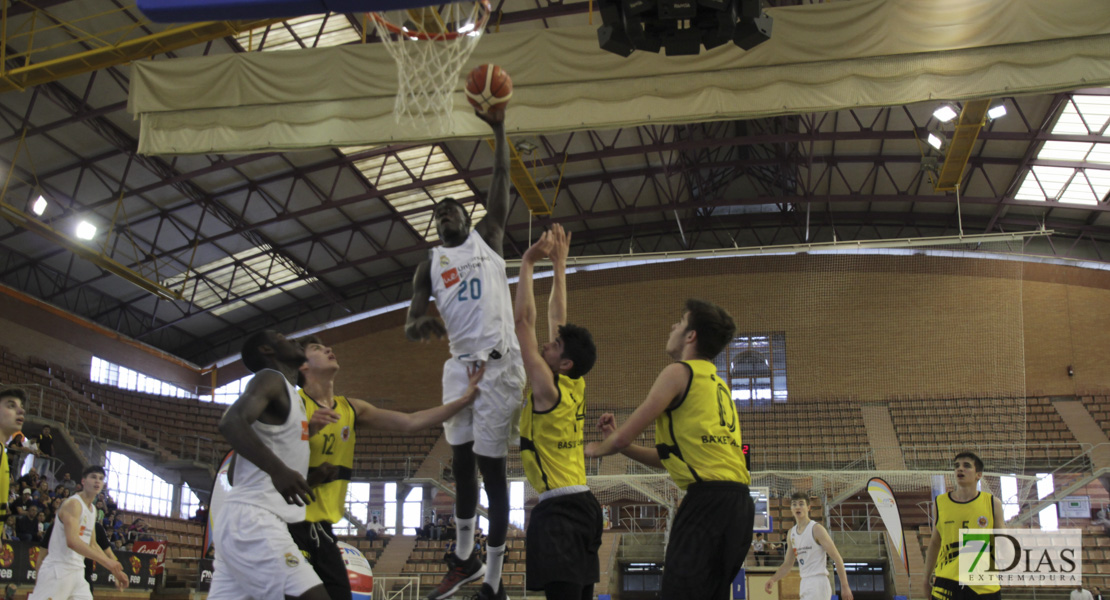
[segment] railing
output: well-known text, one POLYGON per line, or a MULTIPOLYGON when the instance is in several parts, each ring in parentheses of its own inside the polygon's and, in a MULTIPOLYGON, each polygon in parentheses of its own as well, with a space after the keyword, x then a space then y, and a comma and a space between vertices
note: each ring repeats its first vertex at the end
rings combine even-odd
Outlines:
POLYGON ((421 599, 419 577, 415 576, 375 576, 372 596, 373 600, 416 600, 421 599))
POLYGON ((69 399, 64 397, 63 393, 38 384, 22 384, 21 388, 28 392, 28 406, 24 407, 28 414, 58 423, 63 426, 77 443, 82 436, 87 442, 87 451, 82 449, 79 442, 77 450, 84 452, 86 461, 92 464, 99 464, 107 454, 107 447, 99 441, 102 435, 94 435, 83 419, 79 418, 80 409, 75 407, 69 399))

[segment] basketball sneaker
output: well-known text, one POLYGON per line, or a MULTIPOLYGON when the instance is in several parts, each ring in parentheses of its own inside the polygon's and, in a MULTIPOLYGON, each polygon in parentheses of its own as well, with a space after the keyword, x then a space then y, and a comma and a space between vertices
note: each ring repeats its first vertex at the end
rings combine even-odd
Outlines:
POLYGON ((499 589, 497 593, 493 592, 492 587, 487 583, 483 583, 478 593, 474 598, 477 600, 509 600, 505 591, 504 585, 499 585, 499 589))
POLYGON ((443 600, 452 596, 465 584, 481 578, 485 573, 485 565, 474 552, 467 560, 461 560, 453 553, 449 553, 444 557, 448 567, 448 571, 437 587, 426 596, 427 600, 443 600))

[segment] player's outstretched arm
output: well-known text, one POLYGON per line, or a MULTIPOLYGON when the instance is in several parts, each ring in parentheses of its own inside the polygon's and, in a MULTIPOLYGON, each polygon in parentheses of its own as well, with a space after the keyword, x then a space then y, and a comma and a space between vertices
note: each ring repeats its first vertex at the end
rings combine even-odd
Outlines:
POLYGON ((817 543, 822 546, 826 553, 834 562, 835 568, 841 584, 841 594, 840 596, 842 600, 853 600, 853 594, 850 587, 843 559, 826 529, 818 523, 814 523, 814 538, 817 543))
POLYGON ((456 414, 465 407, 473 403, 479 394, 478 385, 484 375, 486 365, 478 366, 468 367, 469 386, 461 397, 451 402, 413 413, 406 413, 375 407, 371 403, 357 399, 348 399, 356 412, 356 425, 380 430, 395 431, 410 433, 440 424, 456 414))
POLYGON ((496 254, 503 256, 503 238, 509 212, 510 164, 510 157, 507 138, 503 122, 496 119, 503 119, 503 112, 499 110, 496 114, 482 113, 477 114, 491 126, 495 139, 494 160, 492 180, 486 203, 486 214, 476 226, 475 229, 496 254))
POLYGON ((446 330, 442 321, 436 317, 426 315, 432 293, 431 272, 430 258, 419 263, 414 274, 413 287, 413 293, 406 319, 405 332, 407 338, 411 341, 424 341, 429 340, 434 336, 441 340, 446 334, 446 330))
POLYGON ((549 257, 553 265, 553 283, 548 305, 549 339, 554 340, 558 335, 558 328, 567 323, 566 274, 566 265, 572 235, 564 230, 560 224, 554 224, 550 232, 552 246, 549 252, 549 257))
POLYGON ((536 262, 548 256, 553 247, 552 232, 544 232, 536 242, 526 250, 522 257, 514 307, 514 321, 515 331, 519 341, 523 365, 532 387, 534 409, 541 412, 550 409, 558 399, 558 390, 553 380, 551 368, 543 359, 535 331, 537 316, 533 286, 534 267, 536 262))
MULTIPOLYGON (((620 453, 647 466, 658 468, 664 467, 660 458, 658 452, 655 448, 647 447, 634 444, 629 444, 620 450, 620 453)), ((603 438, 608 438, 616 431, 617 427, 615 416, 611 413, 604 413, 599 418, 597 425, 602 434, 603 438)), ((589 444, 586 449, 586 456, 591 457, 596 456, 590 453, 589 444)))
POLYGON ((276 372, 265 370, 258 373, 251 379, 243 393, 228 409, 220 420, 219 429, 235 451, 270 475, 275 487, 288 503, 301 506, 315 499, 307 482, 303 477, 280 460, 258 437, 251 425, 260 418, 272 402, 279 402, 287 395, 284 376, 276 372))
POLYGON ((585 447, 586 456, 593 457, 610 455, 622 450, 631 445, 634 440, 685 391, 691 376, 690 370, 682 363, 673 363, 665 368, 657 378, 643 403, 634 411, 627 421, 601 442, 592 442, 585 447))
POLYGON ((84 500, 79 499, 64 502, 58 513, 58 517, 64 528, 68 548, 84 557, 98 562, 110 571, 116 580, 116 587, 123 590, 129 586, 129 580, 120 563, 107 555, 97 545, 86 543, 80 536, 80 526, 81 508, 78 503, 84 500))
POLYGON ((775 583, 783 579, 792 568, 795 562, 795 555, 788 538, 787 547, 783 562, 771 577, 765 584, 765 592, 771 595, 773 586, 775 583))

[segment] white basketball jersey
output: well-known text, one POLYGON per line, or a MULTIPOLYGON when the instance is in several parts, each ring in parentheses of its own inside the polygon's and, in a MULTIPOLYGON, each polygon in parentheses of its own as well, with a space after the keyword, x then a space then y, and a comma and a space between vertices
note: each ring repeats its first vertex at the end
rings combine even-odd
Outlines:
MULTIPOLYGON (((43 562, 42 567, 52 566, 83 571, 85 566, 85 557, 69 548, 66 537, 65 527, 60 517, 56 516, 52 527, 48 545, 48 553, 46 558, 43 562)), ((90 544, 95 531, 95 508, 88 505, 77 495, 66 500, 66 503, 75 502, 80 506, 81 512, 78 523, 79 528, 78 535, 85 543, 90 544)))
POLYGON ((456 357, 473 356, 478 360, 485 360, 491 350, 520 350, 513 324, 512 300, 509 292, 504 259, 492 250, 476 231, 472 230, 465 243, 453 248, 440 246, 433 249, 431 255, 432 292, 447 329, 451 354, 456 357))
POLYGON ((816 523, 810 520, 803 531, 799 534, 797 525, 793 526, 789 533, 790 544, 799 567, 799 573, 802 578, 817 576, 828 577, 827 564, 827 554, 822 546, 815 541, 813 533, 816 523))
MULTIPOLYGON (((264 368, 259 374, 269 370, 283 379, 289 399, 290 410, 286 421, 278 426, 255 421, 251 426, 263 443, 287 466, 305 477, 308 471, 310 451, 308 421, 303 403, 295 389, 281 373, 264 368)), ((247 504, 259 507, 274 513, 284 521, 291 523, 305 521, 305 507, 287 503, 275 488, 270 476, 240 454, 236 454, 232 487, 227 493, 225 502, 247 504)))

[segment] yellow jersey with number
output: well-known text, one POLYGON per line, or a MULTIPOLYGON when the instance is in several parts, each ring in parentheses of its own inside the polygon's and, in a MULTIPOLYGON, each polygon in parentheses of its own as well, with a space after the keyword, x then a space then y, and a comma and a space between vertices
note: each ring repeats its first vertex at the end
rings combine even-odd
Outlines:
MULTIPOLYGON (((336 466, 339 470, 336 479, 313 487, 312 490, 317 500, 307 505, 306 520, 312 522, 321 522, 338 523, 345 515, 345 505, 348 485, 352 474, 355 443, 355 411, 345 396, 334 396, 334 409, 339 415, 339 420, 322 428, 318 433, 310 438, 310 453, 309 468, 317 467, 326 462, 336 466)), ((311 398, 302 389, 298 392, 304 402, 307 416, 310 422, 319 404, 311 398)))
POLYGON ((559 488, 586 484, 585 464, 583 451, 585 414, 584 391, 584 378, 572 378, 558 373, 555 378, 558 396, 553 407, 543 412, 535 411, 533 394, 529 394, 526 405, 522 411, 520 427, 521 441, 521 459, 526 476, 534 489, 540 493, 559 488))
MULTIPOLYGON (((987 492, 979 492, 975 498, 966 502, 959 502, 952 499, 950 493, 941 494, 936 500, 936 525, 940 538, 941 545, 935 569, 936 577, 958 582, 960 578, 959 566, 960 542, 960 529, 993 529, 995 525, 993 495, 987 492)), ((1000 591, 1000 585, 971 585, 970 589, 979 594, 991 593, 1000 591)), ((993 549, 991 555, 993 560, 993 549)))
POLYGON ((703 360, 680 361, 690 372, 690 381, 685 392, 670 405, 655 421, 656 447, 662 462, 679 488, 686 489, 691 483, 703 481, 733 481, 749 485, 751 481, 742 449, 741 432, 736 407, 727 384, 717 376, 717 367, 711 362, 703 360))

